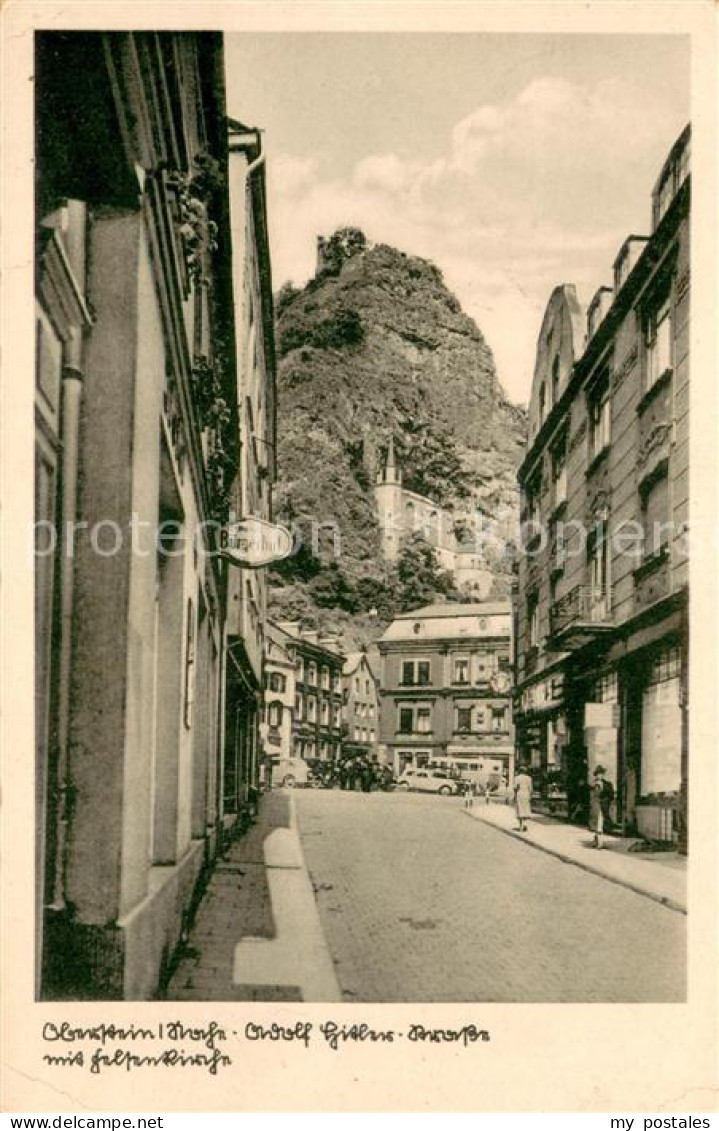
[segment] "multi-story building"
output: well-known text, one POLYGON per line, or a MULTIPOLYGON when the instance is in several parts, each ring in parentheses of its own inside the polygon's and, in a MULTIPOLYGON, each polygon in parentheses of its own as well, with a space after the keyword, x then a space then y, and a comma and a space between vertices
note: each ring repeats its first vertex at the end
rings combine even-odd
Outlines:
POLYGON ((373 760, 379 757, 379 691, 377 682, 365 652, 356 652, 348 656, 343 669, 343 696, 344 700, 343 715, 343 755, 373 760))
MULTIPOLYGON (((229 165, 230 238, 232 246, 232 288, 235 312, 235 355, 238 378, 236 394, 239 431, 239 465, 228 499, 230 511, 237 518, 255 517, 268 521, 272 519, 272 486, 276 477, 276 422, 274 317, 266 205, 265 172, 260 130, 250 130, 230 118, 228 139, 229 165)), ((223 781, 225 820, 231 820, 248 805, 258 787, 262 751, 259 728, 262 716, 263 666, 266 645, 267 599, 266 570, 231 568, 228 580, 227 611, 227 656, 225 713, 226 737, 223 781)))
POLYGON ((407 766, 420 767, 429 763, 456 768, 484 779, 513 774, 513 741, 511 711, 512 638, 510 601, 427 606, 396 618, 378 642, 382 665, 380 681, 381 713, 381 740, 389 749, 394 772, 399 774, 407 766))
MULTIPOLYGON (((263 388, 267 431, 273 418, 270 284, 255 137, 228 142, 222 37, 215 34, 42 32, 36 37, 37 225, 36 517, 41 534, 36 562, 37 846, 37 994, 43 997, 144 999, 156 994, 197 894, 201 873, 215 853, 226 815, 222 790, 243 726, 238 723, 225 758, 225 702, 236 702, 229 670, 241 646, 257 658, 258 640, 227 602, 241 578, 217 555, 219 532, 235 499, 256 489, 265 501, 272 475, 243 463, 246 390, 254 383, 263 388), (247 325, 252 319, 266 347, 262 365, 252 368, 247 325), (248 193, 230 201, 228 186, 238 180, 249 180, 248 193), (245 301, 250 279, 261 297, 254 308, 245 301), (238 226, 248 237, 230 252, 238 226)), ((239 811, 248 765, 243 762, 225 796, 233 821, 239 811)))
POLYGON ((660 840, 684 840, 686 827, 687 587, 689 312, 689 128, 672 148, 653 192, 651 236, 626 238, 615 261, 613 287, 602 287, 590 304, 585 321, 571 286, 558 286, 550 298, 539 336, 530 410, 529 447, 518 474, 522 493, 523 543, 517 582, 517 678, 515 723, 520 756, 534 767, 535 785, 555 809, 562 804, 570 818, 585 819, 588 777, 599 762, 616 788, 616 819, 626 831, 660 840))
POLYGON ((295 663, 295 697, 293 723, 292 756, 308 761, 336 762, 340 757, 342 742, 342 708, 343 704, 342 671, 346 658, 339 650, 335 637, 320 637, 317 631, 301 629, 298 622, 280 621, 277 626, 287 638, 284 646, 295 663))
POLYGON ((264 753, 271 763, 290 758, 293 751, 293 726, 296 686, 295 681, 296 665, 287 633, 270 621, 267 628, 265 666, 264 719, 264 753))

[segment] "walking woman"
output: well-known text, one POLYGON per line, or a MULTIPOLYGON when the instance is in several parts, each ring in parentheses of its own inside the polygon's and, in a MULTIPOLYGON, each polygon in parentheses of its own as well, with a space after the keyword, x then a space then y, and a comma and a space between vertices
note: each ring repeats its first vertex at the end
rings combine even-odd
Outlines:
POLYGON ((518 822, 518 831, 527 832, 526 822, 531 816, 532 779, 527 766, 521 766, 515 777, 514 784, 515 805, 518 822))
POLYGON ((595 768, 590 786, 590 806, 589 829, 595 833, 593 847, 603 849, 603 836, 610 823, 610 808, 614 792, 612 785, 605 777, 606 771, 603 765, 599 765, 595 768))

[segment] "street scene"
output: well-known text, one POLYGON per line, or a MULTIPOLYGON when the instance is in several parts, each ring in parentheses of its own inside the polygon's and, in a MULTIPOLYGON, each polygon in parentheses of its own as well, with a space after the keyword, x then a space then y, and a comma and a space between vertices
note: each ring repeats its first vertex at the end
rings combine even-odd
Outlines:
POLYGON ((459 35, 437 52, 435 36, 404 35, 43 31, 36 36, 35 706, 35 995, 39 1001, 663 1003, 685 1002, 689 820, 689 372, 691 161, 687 46, 677 37, 573 37, 459 35), (302 98, 289 88, 287 75, 302 75, 302 98))

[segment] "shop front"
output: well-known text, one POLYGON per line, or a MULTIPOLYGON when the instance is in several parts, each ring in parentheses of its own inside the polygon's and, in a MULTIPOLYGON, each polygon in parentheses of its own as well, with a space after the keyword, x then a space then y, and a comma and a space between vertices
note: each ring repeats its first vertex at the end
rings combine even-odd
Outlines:
POLYGON ((561 670, 554 670, 525 687, 519 693, 515 718, 517 750, 517 765, 528 766, 533 780, 533 806, 538 811, 566 819, 568 815, 568 726, 565 696, 565 673, 561 670))

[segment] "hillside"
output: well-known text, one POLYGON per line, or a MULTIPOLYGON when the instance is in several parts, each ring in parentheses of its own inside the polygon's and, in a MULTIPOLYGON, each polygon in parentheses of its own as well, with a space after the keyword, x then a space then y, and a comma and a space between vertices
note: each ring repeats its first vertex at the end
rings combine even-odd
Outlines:
MULTIPOLYGON (((437 596, 460 599, 451 578, 440 574, 417 538, 396 567, 381 561, 372 486, 392 435, 401 460, 405 485, 461 515, 477 509, 489 516, 511 512, 516 504, 515 470, 520 460, 525 433, 525 412, 508 403, 499 384, 491 351, 473 320, 463 313, 435 265, 383 245, 367 247, 362 234, 352 229, 337 233, 326 244, 323 268, 301 291, 286 284, 277 299, 278 398, 278 482, 275 493, 275 518, 302 532, 304 542, 298 553, 273 574, 272 613, 345 635, 349 646, 374 640, 397 609, 437 596)), ((493 595, 508 594, 509 564, 507 557, 495 562, 493 595)))

